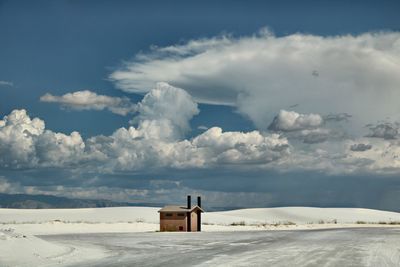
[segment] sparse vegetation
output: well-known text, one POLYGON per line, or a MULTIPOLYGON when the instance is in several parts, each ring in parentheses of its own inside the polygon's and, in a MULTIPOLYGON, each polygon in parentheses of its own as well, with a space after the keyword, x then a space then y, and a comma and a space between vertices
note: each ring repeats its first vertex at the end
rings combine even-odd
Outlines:
POLYGON ((361 221, 357 221, 356 224, 372 224, 387 225, 400 225, 400 221, 387 221, 371 222, 361 221))
POLYGON ((321 219, 322 220, 320 220, 317 222, 310 221, 312 222, 308 222, 306 223, 310 225, 317 224, 336 224, 338 223, 337 219, 334 219, 326 221, 321 219))
POLYGON ((281 222, 276 222, 271 224, 267 223, 256 224, 252 224, 252 226, 262 227, 266 228, 271 226, 276 227, 281 226, 285 226, 296 225, 296 223, 289 221, 279 221, 281 222))
POLYGON ((277 227, 278 226, 284 225, 285 226, 296 225, 296 223, 289 221, 284 221, 282 222, 277 222, 270 225, 277 227))
POLYGON ((245 226, 246 225, 245 221, 241 221, 239 222, 233 222, 229 225, 234 226, 245 226))

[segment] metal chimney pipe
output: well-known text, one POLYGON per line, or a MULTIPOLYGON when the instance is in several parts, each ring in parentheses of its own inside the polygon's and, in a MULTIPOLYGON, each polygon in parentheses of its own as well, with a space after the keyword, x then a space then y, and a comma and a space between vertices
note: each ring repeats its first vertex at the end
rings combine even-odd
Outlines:
MULTIPOLYGON (((201 211, 199 210, 197 210, 197 231, 199 231, 200 233, 201 229, 201 211)), ((197 198, 197 204, 200 208, 201 206, 201 198, 199 195, 197 198)))
MULTIPOLYGON (((192 231, 191 226, 191 213, 189 210, 187 213, 187 231, 190 232, 192 231)), ((187 209, 190 210, 191 208, 191 197, 189 194, 187 197, 187 209)))
POLYGON ((191 209, 191 197, 189 194, 187 197, 187 209, 191 209))

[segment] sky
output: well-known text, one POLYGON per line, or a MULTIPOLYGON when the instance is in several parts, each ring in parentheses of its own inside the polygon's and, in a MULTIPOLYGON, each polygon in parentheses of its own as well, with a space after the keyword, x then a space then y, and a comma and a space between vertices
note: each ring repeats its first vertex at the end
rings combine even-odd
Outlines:
POLYGON ((204 206, 212 208, 295 206, 363 207, 399 211, 400 191, 400 104, 400 22, 398 1, 81 1, 18 1, 0 1, 0 193, 46 194, 76 198, 106 199, 139 203, 185 203, 185 194, 202 195, 204 206))

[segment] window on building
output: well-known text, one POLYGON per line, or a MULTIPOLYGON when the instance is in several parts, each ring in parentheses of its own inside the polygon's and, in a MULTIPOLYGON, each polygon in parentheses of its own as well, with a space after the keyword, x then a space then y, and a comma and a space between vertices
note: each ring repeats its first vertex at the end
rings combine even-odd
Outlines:
POLYGON ((178 213, 177 215, 180 217, 184 217, 186 215, 183 213, 178 213))
POLYGON ((171 213, 166 213, 165 216, 168 217, 172 217, 174 215, 171 213))

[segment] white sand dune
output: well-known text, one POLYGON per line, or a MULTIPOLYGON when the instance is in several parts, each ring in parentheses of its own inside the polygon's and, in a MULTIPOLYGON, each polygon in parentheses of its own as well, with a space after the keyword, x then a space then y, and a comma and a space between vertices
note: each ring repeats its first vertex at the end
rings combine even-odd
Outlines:
MULTIPOLYGON (((94 247, 71 247, 61 244, 55 244, 39 239, 36 235, 87 233, 149 232, 155 232, 159 227, 158 208, 150 207, 116 207, 114 208, 73 209, 42 209, 38 210, 26 209, 0 209, 0 266, 50 266, 74 263, 78 260, 88 260, 97 257, 104 252, 94 247)), ((400 222, 400 213, 367 209, 349 208, 321 208, 299 207, 283 207, 281 208, 269 208, 245 209, 217 212, 206 212, 203 216, 203 228, 204 232, 211 231, 269 230, 333 228, 363 226, 361 227, 383 226, 380 222, 400 222), (243 226, 235 226, 231 224, 246 224, 243 226), (355 224, 358 222, 364 222, 367 224, 355 224), (276 226, 270 224, 281 224, 276 226)), ((390 225, 395 227, 399 225, 390 225)))
POLYGON ((37 237, 27 234, 22 234, 16 231, 12 228, 4 228, 0 230, 0 266, 4 267, 13 266, 53 266, 65 264, 70 264, 95 259, 105 253, 100 248, 93 248, 86 246, 70 246, 48 242, 37 237))
POLYGON ((204 222, 208 221, 212 223, 223 224, 243 221, 247 224, 267 223, 269 224, 283 222, 292 222, 296 224, 317 224, 322 222, 327 223, 335 221, 338 223, 350 223, 363 222, 372 223, 400 221, 400 213, 376 210, 355 208, 323 208, 301 207, 280 207, 278 208, 267 208, 243 209, 220 212, 212 212, 204 214, 204 222))
MULTIPOLYGON (((37 235, 79 233, 104 233, 127 232, 151 232, 159 229, 159 219, 158 208, 150 207, 115 207, 113 208, 69 209, 0 209, 0 227, 9 227, 27 235, 37 235)), ((400 222, 400 213, 367 209, 349 208, 322 208, 300 207, 282 207, 274 208, 241 209, 237 210, 216 212, 207 212, 203 214, 203 231, 223 231, 281 229, 302 229, 352 226, 358 222, 365 222, 365 225, 357 224, 356 226, 375 226, 382 222, 400 222), (232 227, 231 224, 245 224, 245 226, 237 227, 232 227), (279 226, 269 226, 272 224, 282 224, 279 226)))
MULTIPOLYGON (((396 221, 400 221, 400 213, 368 209, 352 208, 323 208, 301 207, 280 207, 278 208, 262 208, 230 210, 232 211, 208 212, 204 213, 203 218, 203 222, 210 224, 217 224, 228 225, 232 223, 243 221, 247 224, 289 222, 300 224, 308 224, 312 223, 316 224, 321 221, 328 222, 335 220, 339 223, 353 223, 360 221, 372 223, 396 221)), ((86 223, 90 224, 101 223, 158 223, 159 219, 158 208, 152 207, 115 207, 111 208, 95 208, 73 209, 0 209, 0 223, 5 224, 21 224, 54 222, 71 223, 86 223)))
POLYGON ((145 221, 151 223, 158 223, 158 215, 157 211, 161 208, 147 207, 114 207, 112 208, 93 208, 71 209, 0 209, 0 223, 27 223, 31 222, 36 223, 40 223, 52 221, 98 223, 102 222, 105 223, 130 222, 145 221))

